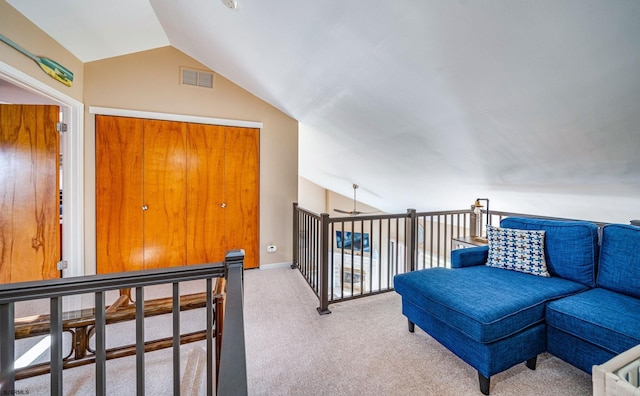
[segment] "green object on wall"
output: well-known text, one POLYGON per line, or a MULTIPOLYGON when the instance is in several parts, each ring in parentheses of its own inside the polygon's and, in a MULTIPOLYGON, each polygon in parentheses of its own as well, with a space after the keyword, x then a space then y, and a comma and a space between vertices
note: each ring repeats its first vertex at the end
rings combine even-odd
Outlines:
POLYGON ((40 57, 35 55, 30 52, 6 37, 0 34, 0 40, 12 47, 31 59, 35 61, 44 72, 53 78, 67 86, 71 86, 73 79, 73 72, 55 61, 45 57, 40 57))

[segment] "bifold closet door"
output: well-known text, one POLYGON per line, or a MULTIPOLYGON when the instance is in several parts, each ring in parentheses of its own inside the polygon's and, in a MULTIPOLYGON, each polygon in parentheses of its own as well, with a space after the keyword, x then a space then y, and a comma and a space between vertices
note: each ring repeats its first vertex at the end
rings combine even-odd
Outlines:
POLYGON ((140 119, 96 115, 96 252, 98 273, 109 273, 144 269, 143 230, 143 176, 142 172, 143 156, 143 142, 144 120, 140 119))
POLYGON ((225 221, 227 244, 227 249, 237 249, 241 248, 245 250, 245 268, 258 268, 259 262, 259 130, 252 128, 222 127, 225 135, 225 196, 228 201, 225 214, 225 221))
POLYGON ((187 172, 187 157, 186 136, 187 124, 179 122, 152 120, 146 120, 144 124, 143 159, 143 240, 145 269, 179 266, 186 264, 186 246, 187 212, 186 208, 187 192, 186 184, 187 172))
POLYGON ((106 273, 186 265, 186 127, 184 123, 120 117, 96 116, 96 206, 97 240, 97 273, 106 273))
POLYGON ((58 106, 42 105, 10 105, 0 104, 0 284, 59 278, 61 273, 56 268, 61 256, 60 241, 59 136, 56 126, 59 119, 59 110, 58 106))
POLYGON ((255 129, 107 116, 96 116, 96 163, 97 273, 104 273, 223 261, 228 249, 245 249, 245 269, 258 267, 259 147, 259 130, 255 129))
POLYGON ((259 129, 197 124, 188 124, 188 181, 187 207, 188 229, 187 236, 188 246, 187 251, 188 263, 192 264, 223 261, 227 251, 233 249, 245 249, 245 268, 258 268, 259 144, 259 129))
POLYGON ((226 253, 225 216, 228 204, 225 199, 224 189, 225 145, 225 134, 220 126, 201 124, 189 124, 188 129, 187 191, 187 264, 194 264, 218 262, 223 261, 226 253))

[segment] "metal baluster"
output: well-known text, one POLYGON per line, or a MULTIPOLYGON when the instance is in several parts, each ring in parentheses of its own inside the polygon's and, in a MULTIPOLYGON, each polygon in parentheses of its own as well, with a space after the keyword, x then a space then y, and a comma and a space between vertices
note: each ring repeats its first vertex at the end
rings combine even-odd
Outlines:
POLYGON ((382 250, 382 232, 383 228, 382 224, 382 220, 378 220, 378 227, 379 231, 378 240, 379 251, 378 256, 378 290, 382 292, 382 263, 383 259, 382 250))
POLYGON ((426 268, 426 217, 421 215, 418 219, 418 237, 420 237, 420 228, 422 231, 422 239, 418 238, 418 245, 422 244, 421 253, 422 251, 422 259, 419 265, 419 269, 423 269, 426 268))
POLYGON ((447 259, 449 251, 450 241, 447 230, 449 226, 449 215, 447 214, 445 215, 444 216, 444 222, 443 226, 444 232, 443 246, 444 254, 444 265, 446 268, 447 264, 447 259))
POLYGON ((430 217, 430 268, 433 268, 434 248, 434 223, 433 219, 434 217, 432 214, 430 217))
POLYGON ((441 230, 440 215, 438 215, 437 218, 437 257, 437 266, 440 267, 441 247, 442 242, 441 235, 441 230))
POLYGON ((0 304, 0 389, 4 392, 6 389, 8 391, 15 390, 15 370, 14 366, 15 356, 15 327, 14 322, 15 318, 14 303, 10 303, 0 304))
POLYGON ((374 257, 373 253, 374 251, 373 242, 374 238, 373 231, 373 220, 370 220, 368 229, 370 230, 369 261, 369 282, 370 286, 369 288, 369 292, 373 292, 373 263, 374 257))
POLYGON ((350 254, 350 271, 351 275, 350 280, 350 287, 351 297, 355 296, 354 295, 354 261, 355 263, 354 256, 354 239, 355 231, 354 226, 354 221, 351 221, 350 226, 351 231, 350 238, 350 247, 351 245, 350 254))
POLYGON ((391 221, 390 218, 387 222, 387 236, 388 234, 387 243, 387 277, 386 288, 388 289, 390 286, 390 279, 392 270, 393 258, 393 250, 391 240, 391 221))
POLYGON ((101 291, 95 293, 95 327, 96 343, 95 348, 96 392, 96 396, 102 396, 106 395, 106 361, 105 338, 106 317, 105 310, 105 293, 101 291))
POLYGON ((344 222, 343 220, 340 224, 341 231, 342 245, 340 249, 340 261, 341 265, 340 276, 340 297, 344 299, 344 285, 345 281, 344 279, 345 273, 345 269, 344 260, 345 256, 344 253, 345 239, 344 239, 346 235, 345 232, 344 222))
POLYGON ((180 396, 180 381, 181 377, 180 368, 180 302, 179 285, 178 281, 173 283, 172 303, 173 339, 173 387, 174 395, 180 396))
POLYGON ((334 243, 335 227, 335 223, 332 222, 330 225, 330 232, 329 230, 330 238, 330 243, 331 247, 330 250, 331 254, 329 255, 330 265, 330 276, 331 280, 330 285, 330 300, 333 300, 335 286, 334 285, 335 264, 334 255, 334 243))
POLYGON ((50 319, 51 355, 50 359, 51 391, 51 395, 63 395, 63 365, 62 342, 62 297, 52 297, 50 300, 50 319))
POLYGON ((144 322, 144 287, 136 287, 136 382, 137 386, 136 388, 138 396, 145 396, 145 355, 144 322))
MULTIPOLYGON (((397 241, 396 245, 396 256, 394 262, 394 268, 392 269, 392 273, 389 281, 390 287, 391 289, 392 280, 394 275, 398 273, 399 261, 399 243, 397 241)), ((400 227, 399 222, 400 222, 399 218, 396 218, 396 241, 400 240, 400 227)), ((406 249, 406 242, 405 244, 405 251, 406 249)))
MULTIPOLYGON (((206 367, 207 367, 206 373, 207 383, 207 396, 213 396, 213 336, 212 332, 213 316, 212 291, 212 278, 206 278, 206 325, 207 361, 206 367)), ((221 324, 216 323, 216 328, 221 324)))

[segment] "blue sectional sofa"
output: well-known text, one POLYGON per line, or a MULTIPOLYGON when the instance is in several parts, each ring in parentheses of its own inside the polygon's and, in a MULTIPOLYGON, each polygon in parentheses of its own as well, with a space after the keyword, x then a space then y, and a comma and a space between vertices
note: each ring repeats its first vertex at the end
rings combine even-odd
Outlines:
POLYGON ((597 278, 595 287, 581 293, 549 303, 545 313, 548 331, 547 351, 581 369, 590 373, 593 365, 598 365, 631 348, 640 344, 640 227, 628 225, 607 225, 603 229, 597 278))
POLYGON ((599 243, 599 228, 590 222, 548 220, 512 217, 503 219, 499 227, 490 227, 488 246, 454 250, 451 258, 452 268, 433 268, 397 275, 394 279, 395 290, 402 296, 402 312, 408 319, 410 333, 418 326, 478 371, 481 393, 489 395, 491 376, 524 361, 529 369, 535 369, 537 354, 547 351, 589 373, 593 364, 600 364, 640 342, 640 227, 621 225, 607 225, 602 231, 602 244, 599 243))

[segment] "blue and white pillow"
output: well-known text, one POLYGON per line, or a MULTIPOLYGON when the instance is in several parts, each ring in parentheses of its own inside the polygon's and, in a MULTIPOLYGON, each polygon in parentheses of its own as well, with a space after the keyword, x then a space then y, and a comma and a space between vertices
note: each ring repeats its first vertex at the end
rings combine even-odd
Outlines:
POLYGON ((487 225, 488 245, 489 246, 487 266, 517 271, 544 277, 550 277, 546 264, 544 252, 544 244, 545 230, 525 230, 502 228, 487 225))

